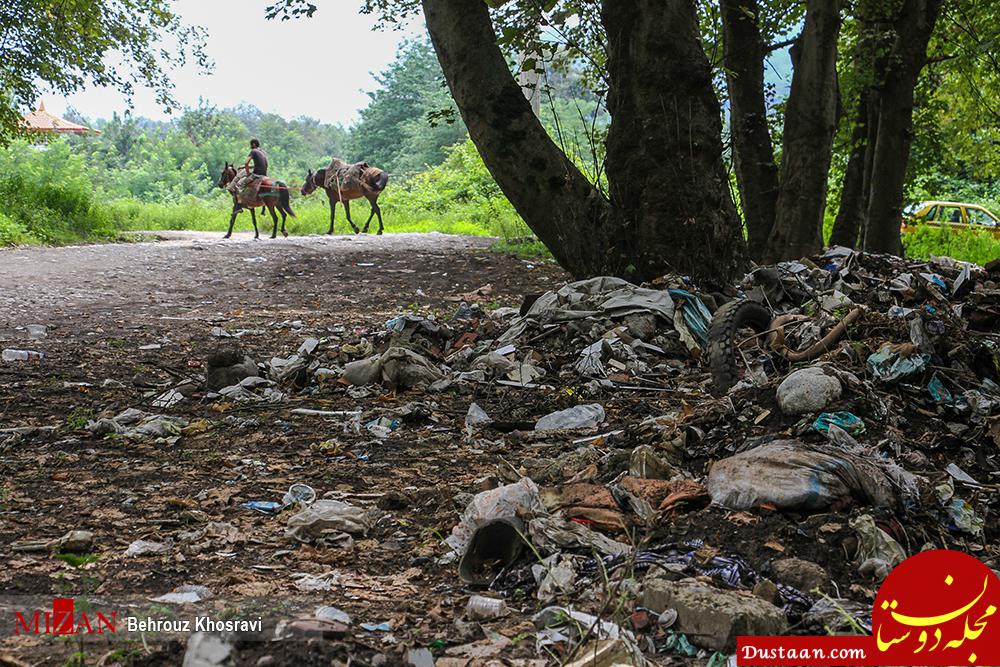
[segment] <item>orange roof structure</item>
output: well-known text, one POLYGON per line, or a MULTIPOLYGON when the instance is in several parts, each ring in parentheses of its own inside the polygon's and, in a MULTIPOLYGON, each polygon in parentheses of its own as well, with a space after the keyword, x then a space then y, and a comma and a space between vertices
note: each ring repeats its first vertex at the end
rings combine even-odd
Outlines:
POLYGON ((82 134, 90 132, 100 134, 100 131, 68 121, 45 111, 44 103, 40 101, 38 109, 24 116, 25 129, 30 132, 44 132, 65 133, 82 134))

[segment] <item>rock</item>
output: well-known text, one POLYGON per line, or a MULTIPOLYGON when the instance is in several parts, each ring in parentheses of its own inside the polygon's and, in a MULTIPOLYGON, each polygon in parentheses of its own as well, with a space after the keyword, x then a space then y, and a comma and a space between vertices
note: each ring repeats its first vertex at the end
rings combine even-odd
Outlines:
POLYGON ((772 569, 776 578, 782 583, 797 589, 803 592, 808 593, 815 589, 827 592, 830 580, 825 570, 817 564, 810 561, 794 558, 786 558, 772 562, 772 569))
POLYGON ((92 532, 83 530, 73 530, 68 532, 55 542, 55 547, 62 553, 85 553, 91 550, 94 545, 94 536, 92 532))
POLYGON ((795 415, 820 412, 833 402, 839 399, 842 393, 842 385, 838 379, 826 374, 821 367, 810 367, 792 372, 782 381, 777 390, 777 401, 783 413, 787 415, 795 415))
POLYGON ((248 377, 255 377, 259 376, 258 366, 252 358, 235 349, 230 348, 217 351, 208 357, 206 365, 206 386, 210 389, 216 391, 223 388, 236 385, 248 377))
POLYGON ((754 587, 752 591, 753 595, 773 605, 780 606, 780 594, 776 584, 769 580, 765 579, 761 579, 754 587))
POLYGON ((735 650, 737 636, 756 635, 778 635, 787 632, 787 622, 783 613, 779 608, 745 592, 716 589, 693 579, 688 579, 676 582, 647 577, 644 583, 640 605, 659 613, 671 608, 677 611, 677 621, 672 627, 676 632, 685 634, 692 643, 703 648, 731 653, 735 650))

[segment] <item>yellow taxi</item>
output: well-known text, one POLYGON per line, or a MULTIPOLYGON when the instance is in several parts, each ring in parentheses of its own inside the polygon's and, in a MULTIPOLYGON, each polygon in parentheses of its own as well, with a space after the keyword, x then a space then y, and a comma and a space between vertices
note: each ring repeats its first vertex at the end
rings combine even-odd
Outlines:
POLYGON ((947 201, 927 201, 908 207, 904 212, 901 233, 909 233, 915 231, 918 225, 925 225, 935 228, 947 227, 954 230, 983 229, 1000 239, 1000 217, 980 205, 947 201))

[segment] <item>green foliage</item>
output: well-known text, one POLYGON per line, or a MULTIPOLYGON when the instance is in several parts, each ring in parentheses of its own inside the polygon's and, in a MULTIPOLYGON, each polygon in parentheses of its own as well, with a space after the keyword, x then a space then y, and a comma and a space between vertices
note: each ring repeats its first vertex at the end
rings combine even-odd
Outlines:
POLYGON ((10 218, 2 212, 0 212, 0 246, 8 246, 24 244, 30 242, 30 236, 24 226, 10 218))
POLYGON ((0 145, 4 145, 20 130, 20 105, 33 104, 42 89, 47 88, 64 95, 80 90, 89 83, 97 87, 112 87, 130 98, 136 85, 154 89, 158 102, 168 109, 173 106, 170 83, 166 72, 170 67, 184 63, 191 54, 204 66, 207 61, 202 50, 204 35, 203 29, 183 25, 173 12, 171 0, 10 0, 0 5, 0 145))
MULTIPOLYGON (((445 233, 497 236, 506 239, 530 237, 531 233, 496 185, 471 142, 467 140, 447 150, 445 162, 407 179, 393 179, 380 199, 387 232, 422 232, 437 231, 445 233)), ((190 229, 208 231, 224 231, 228 226, 231 201, 222 191, 211 199, 189 196, 174 202, 142 202, 135 199, 124 199, 108 203, 106 210, 118 229, 131 230, 190 229)), ((329 209, 325 194, 319 190, 304 200, 293 191, 292 205, 298 217, 288 220, 286 230, 295 235, 326 233, 329 225, 329 209)), ((370 210, 365 199, 351 202, 352 217, 359 226, 368 218, 370 210)), ((336 231, 341 234, 350 232, 343 208, 338 205, 336 231)), ((237 219, 236 230, 251 230, 250 214, 244 211, 237 219)), ((258 223, 262 233, 271 231, 271 219, 258 213, 258 223)), ((371 231, 376 229, 377 222, 373 221, 371 231)))
POLYGON ((393 172, 413 172, 441 163, 446 155, 444 149, 464 139, 466 130, 449 95, 439 63, 427 38, 403 43, 395 59, 377 78, 380 88, 369 93, 370 103, 360 113, 360 119, 353 129, 346 153, 349 161, 366 161, 393 172))
POLYGON ((907 256, 923 260, 929 259, 932 255, 941 256, 949 256, 960 260, 972 262, 982 265, 1000 257, 1000 240, 984 230, 968 230, 954 231, 945 227, 935 228, 920 224, 914 232, 903 235, 903 244, 907 256))
POLYGON ((106 193, 116 198, 131 197, 150 202, 171 201, 188 194, 210 199, 218 194, 215 183, 226 161, 242 163, 249 151, 248 140, 256 135, 270 158, 270 173, 288 182, 300 182, 309 168, 315 169, 343 151, 348 133, 341 127, 306 118, 287 120, 246 105, 235 109, 221 110, 202 102, 197 108, 187 110, 174 122, 162 123, 116 115, 110 120, 96 124, 103 134, 69 138, 75 152, 83 154, 94 178, 106 193))
POLYGON ((101 556, 97 554, 84 554, 62 553, 56 555, 55 558, 65 562, 75 568, 79 568, 92 563, 98 562, 101 558, 101 556))
POLYGON ((1 222, 0 241, 6 243, 40 243, 59 244, 87 238, 111 238, 114 234, 114 225, 105 208, 99 205, 96 191, 88 176, 87 167, 80 157, 72 153, 64 141, 55 141, 44 151, 23 143, 15 143, 6 151, 0 153, 0 212, 8 222, 1 222))

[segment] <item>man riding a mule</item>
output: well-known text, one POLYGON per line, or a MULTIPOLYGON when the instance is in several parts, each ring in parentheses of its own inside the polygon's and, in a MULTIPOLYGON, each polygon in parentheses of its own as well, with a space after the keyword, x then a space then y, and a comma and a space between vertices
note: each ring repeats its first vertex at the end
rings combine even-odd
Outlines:
POLYGON ((254 138, 249 141, 251 149, 246 162, 243 166, 239 177, 231 181, 228 189, 235 195, 241 204, 251 204, 256 198, 263 178, 267 176, 268 166, 268 158, 266 154, 261 148, 258 139, 254 138))

